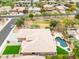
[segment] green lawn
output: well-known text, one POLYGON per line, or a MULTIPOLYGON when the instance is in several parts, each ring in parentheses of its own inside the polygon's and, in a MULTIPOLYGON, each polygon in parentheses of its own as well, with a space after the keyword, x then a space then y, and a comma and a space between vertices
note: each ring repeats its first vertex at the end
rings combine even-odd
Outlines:
POLYGON ((57 54, 60 55, 67 55, 68 53, 68 52, 61 48, 57 46, 57 54))
POLYGON ((11 46, 7 46, 4 50, 3 55, 12 54, 19 54, 19 53, 21 46, 19 45, 13 45, 11 46))

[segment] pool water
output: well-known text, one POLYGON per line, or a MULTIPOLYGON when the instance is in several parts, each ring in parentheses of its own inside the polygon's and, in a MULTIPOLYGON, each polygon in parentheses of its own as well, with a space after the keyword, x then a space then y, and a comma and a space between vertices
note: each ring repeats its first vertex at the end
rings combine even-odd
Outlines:
POLYGON ((58 41, 62 47, 67 47, 66 41, 63 39, 59 37, 54 38, 57 40, 55 41, 58 41))

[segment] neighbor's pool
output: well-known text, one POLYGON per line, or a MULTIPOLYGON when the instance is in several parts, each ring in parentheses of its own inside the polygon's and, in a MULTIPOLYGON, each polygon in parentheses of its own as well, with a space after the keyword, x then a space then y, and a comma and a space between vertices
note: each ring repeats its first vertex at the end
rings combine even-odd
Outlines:
POLYGON ((63 39, 59 37, 54 38, 57 40, 55 41, 58 41, 62 47, 67 47, 66 41, 63 39))

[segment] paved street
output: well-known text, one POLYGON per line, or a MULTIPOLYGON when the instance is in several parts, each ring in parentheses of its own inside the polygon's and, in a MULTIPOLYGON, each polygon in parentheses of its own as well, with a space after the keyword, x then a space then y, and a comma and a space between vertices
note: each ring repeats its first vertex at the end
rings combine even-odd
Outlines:
POLYGON ((25 15, 3 15, 1 16, 0 17, 1 18, 10 18, 21 17, 25 15))
MULTIPOLYGON (((52 15, 48 15, 42 16, 44 15, 40 16, 33 16, 36 17, 50 17, 48 16, 52 17, 61 16, 67 16, 72 15, 79 14, 79 13, 74 13, 72 14, 64 14, 52 15)), ((27 14, 25 14, 23 15, 4 15, 0 16, 0 18, 10 18, 21 17, 25 15, 27 14)))
POLYGON ((0 31, 0 47, 4 41, 12 29, 11 26, 13 24, 15 24, 15 20, 13 19, 0 31))

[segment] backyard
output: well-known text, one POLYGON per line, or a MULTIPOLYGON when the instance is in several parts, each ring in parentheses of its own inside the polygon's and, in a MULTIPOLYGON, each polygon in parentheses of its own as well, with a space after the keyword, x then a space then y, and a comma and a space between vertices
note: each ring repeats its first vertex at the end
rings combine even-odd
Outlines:
POLYGON ((64 51, 62 48, 58 47, 57 48, 57 55, 55 56, 48 55, 47 54, 46 59, 70 59, 76 57, 76 59, 79 59, 79 49, 77 48, 74 49, 75 56, 70 57, 68 54, 68 52, 64 51))
POLYGON ((57 54, 60 55, 68 55, 68 52, 61 48, 57 46, 57 54))

